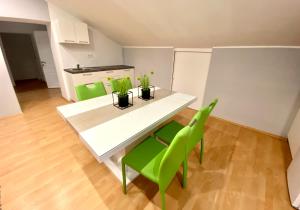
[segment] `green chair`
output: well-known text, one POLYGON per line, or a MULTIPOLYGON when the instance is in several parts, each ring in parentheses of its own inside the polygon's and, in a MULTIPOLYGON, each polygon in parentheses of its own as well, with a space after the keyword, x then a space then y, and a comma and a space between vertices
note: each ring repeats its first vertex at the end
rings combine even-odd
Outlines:
POLYGON ((95 82, 97 83, 87 84, 79 85, 75 87, 77 98, 80 102, 81 101, 97 97, 102 96, 107 94, 107 93, 103 84, 103 82, 95 82))
MULTIPOLYGON (((204 154, 204 138, 203 140, 204 133, 205 123, 210 113, 211 113, 218 101, 216 98, 209 106, 201 109, 196 113, 192 119, 189 124, 193 123, 197 123, 196 124, 193 128, 193 133, 189 141, 187 147, 187 149, 188 155, 200 140, 201 141, 200 158, 200 163, 202 163, 204 154)), ((171 122, 164 126, 154 133, 154 135, 167 144, 170 145, 174 137, 177 133, 179 131, 185 126, 175 121, 171 121, 171 122)))
MULTIPOLYGON (((119 80, 121 79, 111 79, 110 82, 112 91, 119 91, 119 80)), ((130 78, 129 77, 127 78, 126 79, 128 89, 132 89, 133 88, 132 83, 130 78)))
POLYGON ((167 147, 163 144, 159 142, 153 137, 148 137, 147 139, 137 146, 122 158, 123 191, 126 195, 126 172, 125 167, 126 165, 132 168, 150 180, 157 184, 158 184, 162 202, 162 209, 165 209, 165 192, 168 186, 176 174, 179 169, 181 164, 183 164, 183 177, 182 184, 184 188, 186 185, 187 170, 186 153, 186 145, 189 138, 191 128, 188 126, 186 126, 176 134, 171 144, 167 147))

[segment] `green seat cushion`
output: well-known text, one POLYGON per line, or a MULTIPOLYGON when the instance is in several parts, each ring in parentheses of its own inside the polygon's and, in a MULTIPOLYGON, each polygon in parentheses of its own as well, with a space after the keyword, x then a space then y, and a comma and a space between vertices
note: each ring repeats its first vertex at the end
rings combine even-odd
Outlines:
POLYGON ((148 137, 148 138, 138 145, 127 154, 123 157, 122 162, 129 166, 133 169, 140 173, 152 181, 156 183, 158 182, 158 173, 161 160, 167 149, 167 147, 157 141, 156 141, 154 137, 148 137))
POLYGON ((167 144, 170 144, 174 138, 177 133, 184 127, 183 125, 173 120, 174 121, 172 121, 163 127, 156 131, 154 135, 163 141, 167 144))

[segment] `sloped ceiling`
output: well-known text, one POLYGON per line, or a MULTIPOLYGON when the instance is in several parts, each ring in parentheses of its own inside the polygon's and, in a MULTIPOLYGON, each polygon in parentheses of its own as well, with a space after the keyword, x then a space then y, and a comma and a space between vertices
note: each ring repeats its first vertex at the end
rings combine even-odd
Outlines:
POLYGON ((300 0, 48 0, 56 5, 77 16, 92 26, 96 27, 109 37, 123 45, 146 46, 201 47, 251 45, 300 45, 300 0))

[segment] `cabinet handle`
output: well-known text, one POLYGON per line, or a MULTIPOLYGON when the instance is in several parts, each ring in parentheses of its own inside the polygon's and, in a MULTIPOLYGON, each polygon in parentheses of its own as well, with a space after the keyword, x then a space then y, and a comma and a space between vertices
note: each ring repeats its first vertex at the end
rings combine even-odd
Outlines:
POLYGON ((130 71, 130 69, 125 69, 122 71, 130 71))
POLYGON ((106 73, 113 73, 113 71, 106 71, 106 73))
POLYGON ((84 73, 81 75, 86 76, 91 76, 93 74, 91 73, 84 73))
POLYGON ((89 44, 88 43, 87 41, 79 41, 79 43, 89 44))
POLYGON ((65 40, 65 42, 72 43, 76 42, 75 41, 71 40, 65 40))

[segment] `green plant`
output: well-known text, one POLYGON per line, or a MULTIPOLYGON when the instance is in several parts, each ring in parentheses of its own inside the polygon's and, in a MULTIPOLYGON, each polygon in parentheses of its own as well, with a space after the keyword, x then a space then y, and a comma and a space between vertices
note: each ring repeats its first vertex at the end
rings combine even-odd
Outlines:
POLYGON ((124 96, 128 95, 128 89, 129 91, 128 84, 128 77, 123 77, 125 78, 122 78, 118 80, 119 84, 119 89, 118 91, 120 96, 124 96))
MULTIPOLYGON (((145 75, 142 76, 137 78, 140 82, 140 86, 141 86, 143 90, 145 90, 149 89, 150 81, 149 76, 145 74, 145 75)), ((155 73, 153 71, 149 73, 152 75, 155 73)))
POLYGON ((114 79, 109 77, 108 80, 115 80, 113 81, 117 82, 116 88, 117 88, 118 95, 120 96, 124 96, 128 95, 128 90, 130 89, 128 85, 128 80, 130 79, 129 77, 125 77, 118 79, 114 79))

